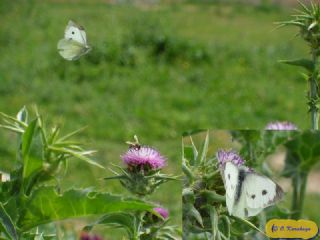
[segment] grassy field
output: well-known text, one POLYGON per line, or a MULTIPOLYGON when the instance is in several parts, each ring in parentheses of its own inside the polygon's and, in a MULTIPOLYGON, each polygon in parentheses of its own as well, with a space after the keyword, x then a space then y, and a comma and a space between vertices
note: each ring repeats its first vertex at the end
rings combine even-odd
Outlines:
MULTIPOLYGON (((275 29, 273 22, 287 19, 291 11, 271 6, 250 6, 235 4, 196 4, 191 2, 176 4, 141 5, 123 4, 108 4, 102 1, 25 1, 8 1, 0 3, 1 22, 0 27, 0 111, 14 115, 24 104, 30 108, 35 103, 50 123, 62 123, 65 133, 84 126, 89 126, 80 138, 90 147, 98 150, 96 160, 108 167, 113 163, 119 163, 119 157, 126 149, 125 141, 137 134, 142 142, 157 147, 170 160, 165 172, 180 174, 181 133, 186 130, 200 128, 262 128, 271 120, 290 120, 302 128, 309 128, 306 106, 306 82, 299 76, 299 70, 280 64, 277 60, 303 56, 309 54, 301 41, 295 38, 295 29, 275 29), (89 42, 93 47, 92 53, 75 62, 67 62, 59 56, 56 47, 57 41, 63 37, 63 31, 70 18, 85 26, 89 42)), ((111 174, 74 161, 71 165, 65 186, 85 187, 95 185, 100 189, 118 192, 123 191, 117 183, 104 183, 100 178, 111 174)), ((178 182, 159 190, 154 199, 170 209, 173 223, 180 224, 180 198, 181 186, 178 182)), ((1 130, 0 162, 2 168, 9 169, 14 158, 15 137, 1 130)))

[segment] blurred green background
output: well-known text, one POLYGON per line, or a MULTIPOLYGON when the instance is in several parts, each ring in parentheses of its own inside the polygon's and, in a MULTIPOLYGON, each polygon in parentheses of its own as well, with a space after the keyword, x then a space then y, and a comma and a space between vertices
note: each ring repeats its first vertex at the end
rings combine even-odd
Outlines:
MULTIPOLYGON (((137 133, 142 143, 157 147, 168 159, 167 173, 180 174, 181 133, 187 129, 208 128, 262 128, 271 120, 290 120, 302 128, 308 128, 309 124, 306 106, 306 82, 300 77, 298 69, 278 63, 277 60, 305 56, 309 52, 300 39, 295 38, 296 29, 285 29, 275 30, 274 22, 288 19, 292 6, 275 4, 268 0, 256 1, 184 1, 63 1, 21 1, 1 0, 0 5, 1 20, 0 25, 0 111, 13 115, 25 104, 30 110, 35 103, 48 122, 63 124, 65 133, 84 126, 89 126, 79 137, 90 147, 99 150, 95 158, 108 168, 111 163, 120 163, 120 156, 127 148, 125 142, 137 133), (58 40, 62 38, 65 27, 70 18, 85 27, 89 44, 94 48, 89 54, 74 62, 66 61, 59 56, 56 47, 58 40)), ((106 183, 99 179, 112 174, 88 166, 75 160, 71 165, 64 186, 85 187, 95 185, 100 189, 120 193, 124 190, 115 182, 106 183)), ((155 201, 170 209, 173 224, 181 225, 181 184, 177 182, 162 187, 154 196, 155 201)), ((0 154, 1 168, 8 169, 14 164, 16 140, 13 135, 1 130, 0 135, 0 154)), ((105 234, 112 232, 113 240, 121 237, 112 230, 107 230, 105 234)))

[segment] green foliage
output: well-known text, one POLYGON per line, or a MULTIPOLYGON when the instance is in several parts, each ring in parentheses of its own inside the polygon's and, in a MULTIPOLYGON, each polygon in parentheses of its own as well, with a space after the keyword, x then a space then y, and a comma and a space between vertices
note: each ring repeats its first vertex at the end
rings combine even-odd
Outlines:
POLYGON ((290 65, 298 66, 302 67, 311 72, 313 71, 315 66, 314 67, 314 62, 308 59, 297 59, 293 60, 283 60, 279 62, 284 63, 290 65))
POLYGON ((10 217, 10 216, 6 211, 2 203, 0 201, 0 233, 3 232, 4 232, 7 237, 11 240, 17 240, 18 238, 18 236, 16 228, 10 217))
POLYGON ((303 58, 295 60, 281 61, 287 64, 303 67, 308 71, 307 77, 306 77, 309 82, 308 102, 307 103, 311 117, 311 129, 318 129, 319 121, 319 94, 320 94, 318 86, 320 81, 319 79, 318 58, 320 55, 320 28, 319 24, 320 18, 320 3, 315 3, 311 0, 310 6, 307 6, 303 3, 299 1, 300 6, 301 10, 296 10, 297 14, 292 15, 293 20, 281 22, 279 24, 280 27, 287 26, 295 26, 299 28, 299 34, 302 39, 306 41, 310 49, 311 59, 305 59, 303 58))
MULTIPOLYGON (((299 28, 300 32, 300 36, 309 44, 312 49, 319 50, 320 48, 320 38, 319 34, 320 28, 319 24, 320 16, 320 7, 319 3, 316 3, 312 1, 311 2, 310 6, 308 6, 303 3, 299 1, 300 6, 301 8, 300 10, 296 10, 296 14, 292 15, 293 19, 288 21, 281 22, 280 21, 279 26, 286 26, 291 25, 296 26, 299 28)), ((320 52, 316 53, 320 55, 320 52)))
MULTIPOLYGON (((280 27, 285 26, 294 26, 299 28, 299 36, 307 43, 310 50, 311 59, 302 59, 287 61, 283 62, 288 64, 303 67, 307 70, 307 74, 305 76, 309 83, 308 99, 307 104, 310 115, 311 123, 311 129, 318 130, 319 126, 319 99, 320 91, 318 86, 320 82, 319 73, 320 40, 320 28, 319 24, 320 20, 320 3, 311 1, 309 5, 306 5, 299 1, 300 7, 296 14, 292 15, 292 20, 282 22, 278 23, 280 27)), ((316 151, 308 146, 304 145, 303 141, 309 142, 312 145, 308 140, 315 141, 312 143, 317 143, 316 135, 311 134, 302 141, 299 139, 286 145, 289 150, 286 161, 285 176, 292 176, 293 195, 292 206, 293 218, 298 219, 300 218, 303 211, 305 192, 308 174, 312 166, 318 159, 316 151), (298 147, 298 150, 292 147, 298 147)))
POLYGON ((298 135, 299 131, 288 131, 260 130, 262 131, 254 130, 238 130, 234 131, 231 131, 233 139, 239 142, 242 146, 239 152, 240 154, 246 161, 249 166, 253 167, 262 173, 266 175, 270 175, 271 173, 269 168, 264 162, 267 156, 273 153, 277 150, 277 147, 285 143, 294 136, 298 135))
POLYGON ((320 133, 316 131, 317 132, 309 131, 304 131, 303 134, 300 134, 292 138, 284 144, 288 150, 286 160, 286 165, 284 169, 284 175, 288 177, 296 174, 306 173, 310 171, 319 160, 320 158, 320 133))
POLYGON ((4 182, 0 181, 0 237, 6 237, 11 240, 20 239, 49 239, 42 233, 33 234, 32 230, 41 225, 67 219, 78 218, 124 211, 152 211, 153 205, 133 198, 127 198, 117 195, 113 195, 109 193, 93 191, 89 189, 81 190, 77 190, 73 189, 61 192, 60 187, 60 180, 65 174, 68 161, 72 158, 76 158, 98 167, 102 166, 88 157, 94 152, 85 150, 75 141, 69 139, 80 131, 76 131, 64 136, 59 136, 59 127, 54 127, 49 132, 38 112, 35 118, 29 120, 28 111, 24 108, 18 113, 16 118, 2 113, 2 119, 4 123, 0 126, 18 134, 17 157, 13 169, 9 174, 10 178, 4 182))
POLYGON ((1 127, 15 132, 19 135, 17 155, 18 157, 17 161, 18 163, 17 172, 12 176, 16 176, 16 181, 22 180, 21 184, 14 185, 20 189, 12 189, 12 191, 21 192, 28 196, 33 188, 40 185, 44 182, 54 180, 57 175, 63 171, 67 170, 62 168, 67 166, 67 161, 71 158, 76 158, 96 166, 104 168, 101 165, 88 158, 94 151, 87 151, 82 148, 78 142, 71 141, 68 139, 78 132, 78 131, 67 135, 63 137, 59 137, 59 127, 57 126, 48 131, 41 117, 38 113, 36 117, 28 122, 26 117, 23 122, 21 116, 28 115, 24 107, 18 114, 16 118, 7 115, 2 113, 2 119, 4 123, 1 127))
MULTIPOLYGON (((161 211, 168 211, 162 208, 158 209, 154 208, 154 212, 136 211, 132 213, 113 213, 104 215, 94 223, 88 226, 83 230, 90 231, 95 225, 109 226, 117 228, 121 228, 125 230, 129 239, 136 240, 163 240, 167 239, 176 240, 182 235, 178 226, 169 226, 166 224, 170 221, 169 212, 165 212, 161 213, 161 211)), ((163 169, 162 168, 154 169, 148 164, 143 164, 141 163, 137 165, 128 165, 124 167, 116 166, 121 173, 111 170, 115 175, 115 176, 104 178, 107 180, 118 179, 121 185, 125 188, 134 195, 135 195, 144 199, 150 198, 151 196, 157 188, 171 180, 178 180, 178 177, 172 176, 162 173, 163 169)), ((152 155, 143 156, 144 152, 139 152, 143 145, 140 144, 137 136, 135 134, 134 138, 135 142, 126 142, 129 146, 129 150, 133 150, 142 158, 146 158, 143 160, 148 160, 148 158, 152 158, 152 155)))
POLYGON ((207 156, 209 143, 209 133, 207 133, 200 150, 195 145, 191 136, 190 137, 190 143, 186 145, 183 143, 182 169, 185 174, 184 187, 182 195, 183 205, 183 229, 184 239, 229 239, 230 235, 230 230, 229 226, 231 221, 226 214, 224 207, 225 198, 224 197, 225 191, 223 187, 223 184, 217 164, 216 159, 209 156, 207 156))
POLYGON ((135 195, 143 197, 151 194, 161 185, 171 180, 177 180, 177 178, 162 173, 158 170, 152 170, 146 171, 143 169, 127 170, 117 166, 119 170, 120 170, 122 174, 114 172, 116 176, 103 178, 106 180, 118 179, 123 187, 124 187, 130 192, 135 195))
MULTIPOLYGON (((241 157, 246 160, 245 166, 253 167, 255 171, 260 172, 273 178, 273 173, 265 160, 270 155, 278 151, 280 147, 286 147, 286 158, 285 166, 281 174, 291 178, 293 188, 295 189, 292 198, 292 204, 296 207, 289 210, 282 207, 276 206, 263 211, 260 215, 246 219, 241 219, 228 214, 225 203, 225 189, 216 158, 210 150, 213 145, 216 152, 219 145, 219 139, 214 139, 214 143, 209 143, 210 132, 203 132, 184 137, 183 142, 183 171, 185 175, 183 194, 183 221, 184 237, 187 239, 243 239, 244 233, 249 239, 264 235, 264 227, 266 220, 274 218, 296 218, 303 215, 303 206, 304 202, 306 182, 302 181, 308 173, 319 160, 319 152, 320 136, 317 131, 272 131, 268 130, 264 131, 250 130, 236 130, 228 132, 229 136, 232 146, 236 146, 241 157), (199 141, 194 142, 194 139, 200 139, 200 145, 199 141)), ((213 134, 216 137, 221 135, 213 134)))
POLYGON ((88 189, 82 190, 76 190, 74 189, 66 191, 59 195, 54 188, 46 187, 42 187, 35 190, 31 196, 25 201, 25 209, 23 213, 23 217, 20 218, 18 223, 22 231, 26 231, 42 224, 60 220, 83 217, 93 215, 98 215, 121 211, 152 210, 153 205, 137 200, 114 195, 107 193, 96 192, 88 189))
POLYGON ((305 131, 305 132, 294 137, 284 144, 287 149, 287 153, 285 163, 285 167, 283 171, 283 176, 291 178, 292 185, 293 189, 292 204, 291 210, 292 212, 292 218, 299 219, 303 215, 307 181, 308 176, 315 164, 319 162, 320 156, 319 149, 320 139, 320 135, 318 131, 305 131))
POLYGON ((87 231, 91 231, 93 227, 100 225, 104 226, 108 226, 114 228, 121 228, 125 230, 129 239, 152 240, 163 240, 167 239, 172 240, 178 240, 177 236, 182 234, 176 226, 167 226, 169 219, 165 220, 158 216, 154 215, 150 213, 141 213, 114 213, 105 215, 98 220, 92 224, 85 227, 84 230, 87 231))
MULTIPOLYGON (((0 49, 2 59, 0 63, 1 80, 0 91, 1 95, 0 110, 13 115, 23 105, 37 104, 40 110, 50 116, 49 123, 58 122, 63 124, 64 133, 88 125, 88 129, 77 137, 98 151, 96 157, 103 166, 118 162, 118 158, 121 153, 123 140, 137 133, 146 141, 164 149, 170 161, 166 172, 172 173, 180 171, 179 137, 183 131, 209 126, 222 129, 239 128, 261 128, 268 122, 276 119, 293 121, 302 129, 308 126, 303 102, 305 82, 291 69, 276 62, 275 59, 290 59, 306 54, 306 49, 300 41, 291 41, 295 33, 294 29, 273 30, 273 22, 287 17, 289 11, 269 4, 267 12, 261 8, 244 4, 234 4, 233 0, 228 2, 201 4, 198 0, 191 3, 160 4, 144 6, 129 4, 109 4, 98 1, 80 1, 78 5, 67 1, 6 1, 1 4, 0 49), (169 39, 172 48, 177 45, 191 45, 201 49, 210 56, 207 64, 207 60, 184 62, 184 53, 176 54, 174 60, 167 61, 162 55, 154 56, 150 46, 138 46, 131 38, 136 30, 144 37, 152 30, 169 39), (93 46, 92 52, 77 62, 66 62, 58 54, 56 48, 57 41, 63 36, 64 28, 70 17, 86 28, 89 43, 93 46)), ((93 185, 119 193, 121 188, 118 183, 109 181, 108 185, 95 178, 103 173, 99 168, 91 167, 80 161, 69 161, 68 168, 73 173, 65 176, 62 187, 73 185, 86 187, 93 185)), ((10 134, 1 134, 0 159, 2 168, 9 171, 16 152, 16 139, 10 134)), ((181 222, 179 194, 163 194, 162 188, 154 195, 173 212, 172 221, 177 224, 181 222)), ((181 191, 180 183, 172 181, 167 188, 177 193, 181 191)), ((121 238, 114 229, 108 237, 121 238)))

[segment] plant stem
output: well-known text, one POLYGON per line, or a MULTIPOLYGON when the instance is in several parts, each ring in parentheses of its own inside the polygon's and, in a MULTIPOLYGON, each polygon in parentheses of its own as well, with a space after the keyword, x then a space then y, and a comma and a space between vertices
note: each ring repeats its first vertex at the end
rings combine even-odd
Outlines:
MULTIPOLYGON (((310 87, 310 102, 309 102, 311 118, 311 130, 319 130, 318 123, 319 117, 319 113, 317 104, 318 100, 318 66, 317 68, 318 62, 318 58, 317 54, 316 49, 312 49, 313 70, 309 79, 310 87)), ((308 172, 300 172, 297 176, 292 179, 293 188, 292 211, 294 212, 291 216, 295 219, 300 219, 302 215, 303 211, 306 188, 307 184, 308 172)))
POLYGON ((296 219, 297 212, 296 212, 298 208, 299 197, 298 193, 299 183, 299 175, 294 175, 292 179, 292 185, 293 189, 292 202, 291 211, 295 213, 292 214, 292 218, 295 219, 296 219))
POLYGON ((310 84, 310 103, 311 123, 311 129, 314 130, 318 130, 318 122, 319 116, 317 104, 318 96, 318 88, 317 84, 318 72, 317 65, 318 57, 315 51, 316 50, 312 50, 312 59, 314 67, 312 74, 309 80, 310 84))
POLYGON ((136 212, 135 214, 134 229, 135 227, 134 231, 134 235, 132 239, 133 240, 140 240, 140 234, 143 215, 145 213, 141 212, 136 212))
POLYGON ((307 183, 308 174, 306 173, 302 173, 300 177, 300 182, 301 180, 300 186, 300 190, 299 195, 300 193, 299 200, 299 205, 297 211, 298 209, 298 218, 301 218, 303 210, 304 204, 305 195, 307 183))
POLYGON ((300 172, 300 174, 296 176, 292 179, 293 191, 292 206, 291 210, 295 213, 292 214, 292 218, 297 220, 301 218, 302 216, 303 211, 304 203, 306 188, 307 184, 308 174, 307 172, 300 172))

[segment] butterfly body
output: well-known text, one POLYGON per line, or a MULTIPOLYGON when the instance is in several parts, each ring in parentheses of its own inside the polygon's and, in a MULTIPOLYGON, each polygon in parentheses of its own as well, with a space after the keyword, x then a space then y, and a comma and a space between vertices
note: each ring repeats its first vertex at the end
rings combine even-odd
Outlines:
POLYGON ((257 215, 265 208, 272 205, 277 201, 281 199, 283 195, 282 189, 274 182, 270 179, 265 176, 259 174, 250 169, 245 166, 237 166, 231 162, 227 162, 224 167, 222 171, 222 176, 224 181, 226 192, 226 203, 229 214, 242 218, 244 218, 257 215))
POLYGON ((79 59, 81 56, 87 54, 91 49, 87 42, 86 35, 86 34, 83 27, 78 25, 72 21, 69 21, 69 22, 65 30, 64 38, 59 41, 57 47, 60 54, 65 59, 70 61, 79 59))

